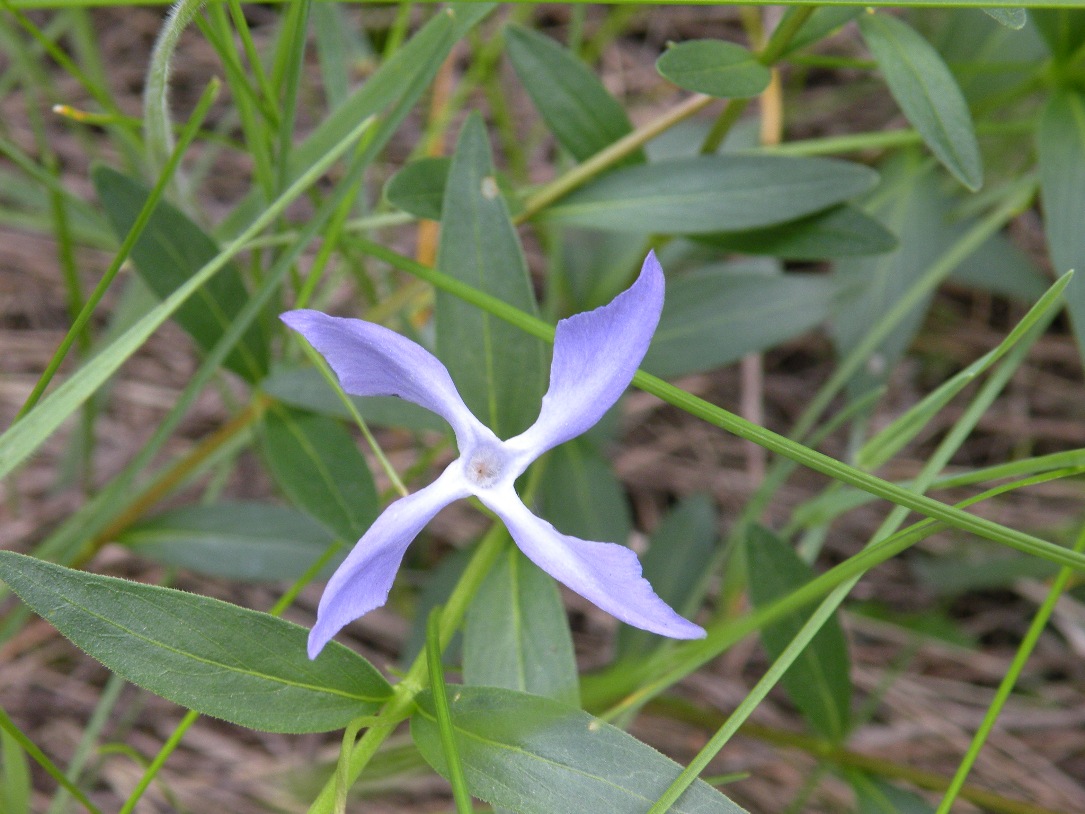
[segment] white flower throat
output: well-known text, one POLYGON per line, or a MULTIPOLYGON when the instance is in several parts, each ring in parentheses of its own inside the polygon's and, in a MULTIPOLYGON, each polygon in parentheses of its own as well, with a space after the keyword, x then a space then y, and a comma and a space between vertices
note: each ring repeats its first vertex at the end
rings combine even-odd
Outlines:
POLYGON ((493 486, 501 477, 506 467, 507 457, 500 448, 489 446, 483 446, 473 451, 468 458, 465 467, 465 475, 468 481, 479 488, 488 488, 493 486))

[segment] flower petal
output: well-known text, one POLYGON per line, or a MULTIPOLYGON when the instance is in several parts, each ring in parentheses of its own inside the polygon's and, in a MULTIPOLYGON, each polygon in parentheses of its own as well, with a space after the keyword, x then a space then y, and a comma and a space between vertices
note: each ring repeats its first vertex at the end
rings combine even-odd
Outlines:
POLYGON ((706 634, 702 628, 680 616, 656 594, 647 580, 643 578, 640 562, 632 550, 622 545, 589 541, 561 534, 550 524, 534 515, 509 488, 496 493, 479 493, 477 497, 503 520, 518 546, 534 563, 571 589, 623 622, 636 627, 677 639, 703 638, 706 634))
POLYGON ((617 400, 628 386, 647 350, 661 313, 664 294, 664 276, 654 252, 650 252, 644 262, 640 275, 633 285, 605 306, 561 320, 557 323, 549 389, 543 400, 540 415, 534 425, 509 443, 516 448, 531 450, 536 456, 581 434, 594 425, 617 400))
POLYGON ((444 365, 433 355, 416 343, 380 325, 355 319, 333 317, 314 310, 295 310, 280 315, 283 322, 306 338, 325 358, 337 375, 344 390, 357 396, 396 396, 417 404, 441 416, 451 425, 461 449, 469 440, 480 436, 492 437, 492 433, 479 422, 465 405, 444 365))
POLYGON ((458 461, 450 465, 438 479, 428 486, 389 505, 366 532, 330 579, 318 607, 317 621, 311 631, 308 642, 309 658, 315 658, 325 645, 342 627, 385 603, 406 549, 425 525, 447 504, 469 494, 462 472, 462 466, 458 461))

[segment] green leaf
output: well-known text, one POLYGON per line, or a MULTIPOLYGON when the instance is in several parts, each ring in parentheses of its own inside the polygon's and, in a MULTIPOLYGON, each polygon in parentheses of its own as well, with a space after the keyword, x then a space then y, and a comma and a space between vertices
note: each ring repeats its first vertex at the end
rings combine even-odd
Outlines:
POLYGON ((909 568, 927 590, 944 597, 957 597, 971 592, 992 591, 1003 589, 1010 590, 1015 583, 1023 579, 1049 580, 1057 573, 1058 567, 1052 563, 1013 552, 994 552, 976 547, 968 547, 940 553, 937 557, 918 557, 909 562, 909 568))
POLYGON ((838 257, 875 255, 893 250, 898 245, 895 236, 878 221, 855 207, 844 204, 787 223, 755 229, 731 232, 721 232, 699 236, 698 241, 706 242, 725 250, 754 255, 768 255, 782 259, 811 260, 838 257))
MULTIPOLYGON (((521 246, 498 188, 485 128, 478 114, 468 117, 459 139, 446 189, 438 257, 439 269, 528 313, 538 313, 521 246)), ((511 437, 527 428, 538 415, 543 389, 543 347, 540 340, 440 289, 435 298, 437 355, 446 364, 468 407, 501 438, 511 437)))
POLYGON ((609 302, 629 285, 631 270, 639 267, 643 261, 643 246, 620 233, 569 228, 563 230, 560 264, 555 270, 554 289, 562 295, 561 313, 575 313, 593 309, 609 302))
POLYGON ((1018 7, 1014 8, 986 8, 982 9, 985 13, 1005 27, 1015 30, 1020 30, 1026 25, 1028 18, 1025 9, 1018 7))
POLYGON ((873 470, 882 466, 926 427, 954 397, 1006 355, 1020 342, 1025 342, 1024 352, 1039 338, 1061 308, 1064 291, 1068 286, 1068 281, 1064 276, 1051 287, 997 346, 963 368, 872 436, 854 455, 856 464, 864 469, 873 470))
POLYGON ((379 501, 368 465, 353 440, 340 423, 325 417, 274 406, 265 417, 263 438, 265 456, 271 473, 282 490, 294 504, 322 523, 343 541, 353 544, 372 523, 379 511, 379 501))
MULTIPOLYGON (((681 771, 680 766, 630 735, 582 711, 553 700, 504 689, 463 686, 450 693, 451 716, 463 769, 473 796, 521 814, 640 814, 648 809, 681 771)), ((418 697, 418 711, 411 717, 411 735, 422 754, 439 773, 446 773, 432 698, 427 692, 418 697)), ((700 779, 696 781, 669 810, 675 814, 740 814, 743 810, 700 779)))
POLYGON ((200 595, 82 572, 7 551, 0 551, 0 577, 34 610, 80 648, 125 679, 182 706, 253 729, 289 733, 320 732, 340 728, 357 716, 375 713, 392 692, 388 684, 367 661, 337 643, 330 643, 314 662, 306 657, 307 629, 283 620, 200 595))
POLYGON ((1047 289, 1049 280, 1039 268, 1030 255, 1002 234, 995 234, 953 271, 950 278, 956 282, 1027 303, 1035 302, 1047 289))
POLYGON ((1082 223, 1082 206, 1085 201, 1085 93, 1066 90, 1057 92, 1051 97, 1042 114, 1036 136, 1045 231, 1051 261, 1058 275, 1073 268, 1078 273, 1067 288, 1067 303, 1079 349, 1085 349, 1085 230, 1082 223))
POLYGON ((166 512, 131 526, 117 537, 117 542, 127 546, 135 553, 162 563, 225 579, 257 581, 292 580, 302 575, 334 543, 334 539, 324 527, 293 508, 261 503, 217 503, 184 507, 166 512))
MULTIPOLYGON (((583 161, 630 132, 632 127, 624 108, 606 89, 594 73, 572 54, 550 38, 529 29, 514 25, 505 27, 506 52, 517 74, 547 126, 563 148, 579 161, 583 161)), ((644 159, 644 153, 639 149, 622 163, 641 163, 644 159)))
MULTIPOLYGON (((292 180, 306 167, 315 162, 363 120, 372 115, 380 114, 380 120, 369 134, 365 149, 370 156, 377 155, 396 132, 423 93, 430 89, 435 75, 458 39, 496 7, 494 3, 456 3, 432 16, 426 24, 387 60, 353 93, 328 116, 299 144, 290 151, 286 176, 292 180)), ((252 219, 264 205, 256 190, 245 198, 218 227, 216 234, 234 235, 252 219)))
POLYGON ((444 195, 452 159, 445 157, 424 157, 407 164, 390 178, 384 190, 385 197, 389 203, 410 214, 423 219, 440 220, 444 195))
MULTIPOLYGON (((38 403, 31 412, 0 435, 0 479, 24 460, 115 373, 167 319, 256 235, 281 216, 288 204, 331 167, 347 148, 372 126, 372 118, 361 122, 341 141, 320 157, 318 161, 258 214, 215 258, 203 267, 164 301, 153 308, 107 347, 86 361, 84 365, 38 403)), ((240 319, 230 327, 229 337, 241 333, 244 324, 240 319)), ((266 295, 272 288, 266 284, 261 290, 266 295)))
MULTIPOLYGON (((851 689, 847 643, 835 614, 811 640, 784 676, 781 682, 811 728, 834 743, 840 743, 846 737, 850 724, 851 689)), ((769 530, 755 524, 745 540, 745 552, 750 597, 756 609, 766 607, 810 581, 815 575, 811 568, 799 558, 793 549, 769 530)), ((798 634, 805 622, 805 615, 800 613, 786 617, 760 630, 762 642, 770 657, 775 660, 798 634)))
POLYGON ((501 687, 553 698, 571 705, 578 705, 578 673, 565 611, 555 581, 530 562, 514 545, 507 545, 504 553, 488 574, 468 611, 464 636, 463 666, 464 682, 471 685, 501 687))
POLYGON ((684 89, 720 98, 744 98, 756 96, 766 89, 771 79, 771 71, 746 49, 736 44, 720 40, 700 39, 671 45, 657 60, 656 69, 662 76, 684 89))
POLYGON ((669 280, 661 320, 642 366, 648 371, 661 377, 672 377, 730 364, 750 352, 765 350, 811 329, 827 319, 836 294, 835 284, 827 276, 812 274, 735 274, 725 264, 710 266, 669 280))
POLYGON ((32 788, 30 770, 26 752, 16 738, 5 729, 0 731, 0 810, 8 814, 31 814, 31 804, 32 788))
POLYGON ((1030 9, 1030 16, 1046 42, 1052 55, 1058 63, 1064 63, 1074 56, 1085 42, 1085 15, 1080 8, 1052 9, 1030 9))
POLYGON ((983 176, 982 163, 968 106, 955 79, 936 50, 919 34, 904 22, 886 14, 873 14, 860 17, 860 27, 864 38, 879 66, 894 97, 906 116, 941 163, 966 187, 974 191, 982 185, 983 176))
MULTIPOLYGON (((945 191, 933 164, 916 151, 904 151, 881 167, 883 182, 871 198, 868 211, 896 234, 900 242, 896 251, 868 258, 841 258, 834 265, 832 275, 837 281, 839 294, 832 304, 832 338, 842 356, 855 347, 946 250, 963 229, 963 224, 950 222, 954 201, 945 191)), ((929 301, 928 297, 918 304, 879 348, 876 357, 854 386, 860 391, 885 378, 910 344, 924 317, 929 301)))
MULTIPOLYGON (((131 253, 137 271, 149 288, 160 298, 165 299, 203 267, 219 255, 219 247, 201 228, 168 202, 162 201, 157 206, 131 253)), ((199 347, 206 351, 213 348, 246 302, 248 294, 235 264, 228 263, 175 312, 174 318, 193 338, 199 347)), ((149 194, 148 187, 108 167, 98 166, 91 172, 95 189, 118 239, 123 239, 135 221, 149 194)), ((268 337, 259 321, 253 324, 224 362, 225 366, 252 382, 262 378, 268 368, 268 337)))
MULTIPOLYGON (((859 7, 837 6, 817 6, 787 45, 782 55, 785 57, 821 40, 834 32, 864 12, 863 8, 859 7)), ((793 6, 784 13, 794 13, 800 9, 793 6)))
MULTIPOLYGON (((715 513, 711 500, 703 495, 694 495, 682 501, 665 517, 651 537, 648 550, 641 558, 643 574, 660 597, 683 616, 692 616, 700 605, 705 593, 718 538, 715 513)), ((617 657, 622 658, 641 658, 667 641, 642 629, 621 625, 617 639, 617 657)))
POLYGON ((857 814, 932 814, 936 810, 922 798, 912 792, 906 791, 878 777, 864 774, 850 770, 847 775, 856 795, 857 814))
POLYGON ((624 544, 628 539, 632 526, 632 518, 624 490, 609 464, 590 441, 580 437, 556 448, 548 455, 540 486, 540 514, 545 517, 563 533, 591 540, 624 544))
POLYGON ((541 213, 542 219, 569 225, 624 232, 689 234, 757 228, 790 221, 848 200, 871 188, 878 181, 875 173, 864 166, 834 159, 755 155, 720 155, 680 158, 616 170, 575 191, 541 213))
MULTIPOLYGON (((273 368, 271 375, 260 383, 261 389, 285 404, 307 411, 345 420, 352 420, 352 415, 343 404, 338 394, 318 370, 311 366, 298 368, 273 368)), ((429 431, 449 434, 450 430, 446 422, 432 412, 397 397, 349 397, 359 413, 369 424, 388 427, 401 427, 416 431, 429 431)))

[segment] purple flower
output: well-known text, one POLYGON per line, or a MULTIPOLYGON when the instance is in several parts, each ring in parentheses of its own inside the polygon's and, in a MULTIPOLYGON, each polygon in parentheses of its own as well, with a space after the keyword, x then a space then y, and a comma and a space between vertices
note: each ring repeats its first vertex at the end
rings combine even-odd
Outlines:
POLYGON ((503 520, 515 542, 529 559, 562 583, 627 624, 673 638, 703 638, 705 630, 683 618, 658 597, 642 574, 636 554, 624 545, 583 540, 562 534, 527 508, 514 490, 514 482, 539 455, 591 428, 618 399, 630 383, 650 343, 662 309, 665 278, 653 252, 648 254, 637 282, 607 305, 557 323, 549 388, 536 423, 518 436, 502 441, 468 410, 443 364, 418 344, 382 326, 359 320, 333 317, 307 309, 282 314, 283 322, 300 333, 326 358, 346 392, 360 396, 397 396, 427 408, 447 420, 454 432, 460 454, 432 484, 387 506, 329 580, 307 646, 312 659, 343 626, 384 604, 407 546, 440 509, 457 499, 473 495, 503 520))

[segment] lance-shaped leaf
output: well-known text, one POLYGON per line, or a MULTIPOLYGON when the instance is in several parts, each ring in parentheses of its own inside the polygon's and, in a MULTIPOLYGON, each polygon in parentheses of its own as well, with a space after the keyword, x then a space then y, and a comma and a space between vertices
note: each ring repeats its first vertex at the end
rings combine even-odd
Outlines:
MULTIPOLYGON (((813 730, 835 743, 842 742, 850 726, 851 686, 847 645, 842 628, 835 617, 828 621, 812 639, 782 679, 782 684, 813 730)), ((810 581, 815 574, 784 541, 763 527, 753 525, 746 539, 745 551, 750 597, 757 608, 765 607, 810 581)), ((760 637, 771 659, 777 658, 802 628, 806 618, 801 614, 794 614, 763 628, 760 637)))
POLYGON ((885 14, 863 15, 860 21, 861 31, 886 80, 891 92, 904 113, 942 164, 967 188, 976 191, 982 184, 982 164, 970 112, 956 80, 936 50, 919 34, 904 22, 885 14))
POLYGON ((378 515, 379 502, 368 464, 343 426, 333 419, 276 406, 264 418, 264 450, 270 471, 283 491, 293 503, 321 522, 345 542, 354 542, 378 515))
POLYGON ((659 326, 644 362, 644 368, 655 375, 670 377, 706 370, 736 361, 748 353, 767 349, 811 329, 827 320, 836 295, 834 282, 824 275, 735 273, 729 265, 707 267, 678 277, 670 284, 659 326))
POLYGON ((563 224, 619 232, 694 234, 755 228, 791 221, 845 201, 870 189, 877 182, 877 174, 864 166, 835 159, 734 154, 671 159, 613 171, 575 191, 542 212, 540 218, 563 224))
MULTIPOLYGON (((517 74, 547 126, 564 149, 579 161, 583 161, 630 132, 632 127, 624 108, 606 89, 594 73, 572 54, 550 38, 526 28, 510 25, 505 28, 506 52, 517 74)), ((641 163, 644 159, 643 151, 638 150, 622 163, 641 163)))
POLYGON ((877 220, 855 207, 844 204, 790 222, 766 227, 698 236, 697 240, 731 251, 754 255, 766 255, 782 259, 805 260, 881 254, 893 250, 897 245, 896 237, 877 220))
POLYGON ((426 157, 410 162, 395 174, 386 185, 384 194, 389 203, 417 217, 432 220, 440 220, 443 202, 451 161, 448 157, 426 157))
POLYGON ((754 55, 746 49, 736 44, 719 40, 703 39, 684 42, 670 46, 657 60, 656 68, 661 75, 684 89, 721 98, 744 98, 758 95, 767 87, 771 78, 771 71, 756 59, 754 55))
POLYGON ((116 539, 138 554, 163 563, 226 579, 258 581, 291 580, 299 578, 335 541, 327 529, 306 515, 290 507, 252 502, 226 502, 207 505, 188 506, 168 511, 126 528, 116 539))
POLYGON ((1085 202, 1085 94, 1076 91, 1064 90, 1054 94, 1044 110, 1036 134, 1045 230, 1051 261, 1059 275, 1071 269, 1078 271, 1067 290, 1067 302, 1079 348, 1085 348, 1085 224, 1083 214, 1085 202))
MULTIPOLYGON (((260 383, 261 390, 285 404, 305 411, 348 421, 352 420, 353 414, 344 404, 339 393, 315 367, 308 366, 295 368, 279 367, 260 383)), ((370 426, 401 427, 414 431, 448 432, 448 424, 434 414, 416 405, 395 397, 376 397, 364 398, 350 397, 354 408, 370 426)))
POLYGON ((463 664, 464 680, 467 684, 502 687, 552 698, 570 704, 578 704, 578 680, 572 642, 561 597, 553 580, 531 562, 515 546, 506 546, 505 552, 487 575, 468 612, 464 634, 463 664))
MULTIPOLYGON (((219 247, 200 227, 168 202, 162 201, 156 207, 130 255, 141 278, 158 297, 165 299, 218 254, 219 247)), ((175 312, 174 317, 204 351, 213 348, 247 300, 248 294, 235 264, 229 263, 175 312)), ((148 188, 108 167, 98 166, 92 173, 95 188, 115 233, 120 240, 129 232, 149 194, 148 188)), ((257 381, 266 373, 268 365, 268 346, 267 335, 260 322, 255 322, 226 359, 224 365, 250 381, 257 381)))
POLYGON ((0 554, 0 576, 24 602, 79 647, 125 679, 185 707, 253 729, 289 733, 318 732, 341 728, 357 716, 375 713, 392 692, 388 683, 367 661, 339 644, 330 645, 315 662, 305 657, 306 630, 285 620, 191 593, 81 572, 4 550, 0 554))
POLYGON ((1045 9, 1030 9, 1030 15, 1056 61, 1060 63, 1066 62, 1076 53, 1085 41, 1085 16, 1079 8, 1045 9))
MULTIPOLYGON (((460 136, 446 188, 438 260, 439 269, 528 313, 538 313, 523 253, 498 186, 483 122, 474 114, 467 121, 460 136)), ((437 354, 449 370, 467 406, 502 439, 524 430, 536 418, 543 389, 543 349, 539 340, 450 294, 438 290, 436 297, 437 354)))
MULTIPOLYGON (((483 801, 524 814, 641 814, 649 809, 682 770, 679 765, 629 734, 582 711, 550 699, 497 688, 463 686, 450 689, 449 704, 456 743, 470 792, 483 801)), ((411 720, 411 735, 422 754, 439 773, 447 772, 432 699, 428 692, 418 698, 418 710, 411 720)), ((742 814, 742 809, 703 781, 697 779, 668 811, 678 814, 742 814)))
POLYGON ((563 532, 590 539, 609 540, 623 542, 628 539, 632 526, 632 518, 626 495, 612 468, 593 443, 588 438, 578 438, 553 450, 547 458, 539 489, 539 504, 541 513, 551 519, 555 526, 563 532))

